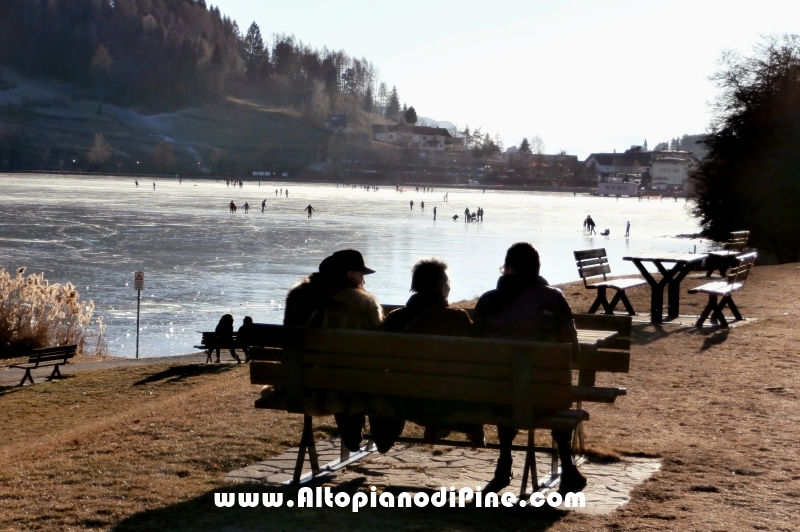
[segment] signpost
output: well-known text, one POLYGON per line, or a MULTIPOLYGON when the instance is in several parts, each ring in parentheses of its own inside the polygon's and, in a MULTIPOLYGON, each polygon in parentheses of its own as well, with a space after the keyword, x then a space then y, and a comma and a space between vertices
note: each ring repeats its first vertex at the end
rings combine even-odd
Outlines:
POLYGON ((140 311, 140 294, 144 287, 144 273, 140 271, 136 271, 134 275, 134 288, 137 292, 137 317, 136 328, 137 326, 136 335, 136 357, 138 360, 139 351, 140 311))

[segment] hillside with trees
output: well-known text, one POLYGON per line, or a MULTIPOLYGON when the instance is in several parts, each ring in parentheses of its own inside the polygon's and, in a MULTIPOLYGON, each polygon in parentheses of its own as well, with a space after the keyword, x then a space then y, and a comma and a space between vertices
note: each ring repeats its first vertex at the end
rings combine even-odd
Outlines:
POLYGON ((315 117, 359 108, 370 113, 388 110, 395 113, 396 89, 391 92, 379 81, 377 68, 368 60, 351 57, 341 50, 315 49, 292 36, 275 35, 268 44, 255 21, 246 30, 204 0, 4 0, 0 5, 0 63, 12 67, 29 78, 58 80, 93 91, 98 99, 126 106, 139 106, 154 110, 176 109, 199 103, 210 97, 254 93, 274 104, 293 107, 315 117))

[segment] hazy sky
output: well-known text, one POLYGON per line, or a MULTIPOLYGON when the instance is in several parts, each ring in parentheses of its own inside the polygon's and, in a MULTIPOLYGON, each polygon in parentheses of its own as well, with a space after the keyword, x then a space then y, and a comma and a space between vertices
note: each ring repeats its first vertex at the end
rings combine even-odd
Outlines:
POLYGON ((368 59, 379 69, 381 80, 397 87, 402 102, 414 106, 419 115, 474 128, 480 126, 483 132, 499 133, 506 147, 519 143, 523 136, 541 135, 549 153, 564 149, 583 158, 590 152, 620 150, 647 139, 649 146, 682 134, 704 132, 709 118, 707 103, 718 93, 708 76, 715 72, 722 49, 735 49, 748 54, 761 35, 799 31, 800 0, 763 0, 746 2, 737 0, 562 0, 540 1, 408 0, 401 2, 306 0, 299 2, 258 2, 250 0, 208 0, 238 22, 243 32, 256 20, 266 40, 273 33, 292 34, 313 47, 345 50, 349 55, 368 59))

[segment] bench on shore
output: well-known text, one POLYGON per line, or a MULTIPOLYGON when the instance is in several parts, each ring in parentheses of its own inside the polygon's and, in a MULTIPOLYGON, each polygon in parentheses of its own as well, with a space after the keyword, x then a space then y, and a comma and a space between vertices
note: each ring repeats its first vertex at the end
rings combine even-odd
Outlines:
POLYGON ((757 252, 753 251, 739 255, 734 259, 734 265, 724 280, 708 283, 691 289, 687 292, 691 294, 700 293, 708 294, 709 301, 699 317, 695 325, 700 328, 711 315, 712 321, 716 320, 722 328, 728 328, 728 323, 722 311, 725 307, 729 307, 736 320, 742 320, 743 318, 732 298, 733 293, 743 289, 750 271, 757 256, 757 252))
MULTIPOLYGON (((272 325, 255 324, 251 338, 251 383, 271 385, 285 389, 285 399, 269 404, 259 398, 255 406, 304 414, 304 426, 293 481, 299 484, 306 452, 310 458, 312 472, 305 480, 341 468, 371 452, 369 441, 354 457, 343 447, 341 459, 321 468, 317 462, 312 426, 312 415, 305 398, 314 392, 348 392, 367 398, 354 407, 340 412, 396 417, 385 398, 462 402, 465 407, 430 420, 430 424, 487 424, 509 426, 528 431, 527 445, 515 445, 513 449, 527 452, 521 490, 526 490, 529 474, 533 474, 532 483, 538 484, 535 467, 535 451, 552 453, 554 470, 557 474, 557 455, 552 446, 535 446, 534 428, 574 431, 589 416, 585 411, 572 409, 572 346, 562 344, 343 330, 320 330, 272 325)), ((470 441, 436 440, 433 444, 453 446, 476 446, 470 441)), ((399 443, 432 444, 428 439, 401 437, 399 443)), ((499 448, 498 444, 483 444, 489 448, 499 448)))
MULTIPOLYGON (((573 313, 573 320, 577 330, 580 350, 577 359, 573 359, 571 369, 577 372, 577 385, 572 388, 573 399, 578 410, 583 409, 583 403, 600 403, 613 404, 619 396, 627 395, 627 389, 618 387, 601 387, 596 385, 597 373, 629 373, 632 324, 632 318, 627 316, 573 313)), ((584 427, 581 423, 575 434, 573 445, 576 452, 585 453, 585 438, 584 427)), ((402 307, 401 305, 382 305, 385 314, 402 307)), ((464 308, 470 317, 474 319, 474 308, 464 308)))
POLYGON ((27 362, 14 364, 9 366, 15 368, 25 369, 25 374, 20 382, 19 386, 23 386, 26 380, 30 380, 30 384, 35 384, 31 374, 31 370, 36 368, 53 366, 53 370, 48 380, 56 378, 63 378, 60 372, 60 366, 68 363, 68 361, 76 355, 77 345, 66 345, 57 347, 34 349, 27 362))
MULTIPOLYGON (((220 361, 220 354, 221 350, 227 349, 234 353, 236 349, 242 350, 245 354, 245 361, 250 360, 247 351, 247 346, 242 344, 239 340, 236 331, 224 339, 220 339, 216 332, 211 331, 209 332, 201 332, 202 336, 201 344, 193 346, 197 349, 205 350, 207 355, 206 363, 212 363, 212 353, 216 350, 216 360, 220 361)), ((237 355, 232 356, 239 362, 241 362, 237 355)))
POLYGON ((743 253, 746 249, 749 239, 750 231, 737 231, 731 232, 729 240, 724 243, 722 250, 708 252, 705 264, 707 270, 706 277, 711 277, 714 271, 718 270, 721 277, 725 277, 727 269, 733 265, 737 255, 743 253))
POLYGON ((612 315, 617 305, 620 301, 631 316, 636 314, 625 292, 629 289, 646 284, 646 280, 638 278, 627 278, 607 280, 606 275, 611 273, 606 250, 601 248, 587 250, 573 251, 579 275, 587 289, 597 290, 597 297, 588 310, 588 314, 593 314, 602 306, 606 314, 612 315), (609 303, 606 293, 609 288, 617 291, 609 303), (588 278, 597 278, 590 282, 588 278), (596 279, 602 276, 602 281, 596 279))

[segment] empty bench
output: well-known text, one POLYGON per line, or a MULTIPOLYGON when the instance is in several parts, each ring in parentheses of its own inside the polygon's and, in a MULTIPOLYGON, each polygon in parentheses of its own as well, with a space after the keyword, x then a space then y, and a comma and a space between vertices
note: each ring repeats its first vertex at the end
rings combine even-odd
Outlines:
POLYGON ((69 359, 74 357, 77 349, 77 345, 69 345, 65 346, 37 349, 34 349, 27 362, 14 364, 9 367, 25 369, 25 374, 20 382, 19 386, 23 386, 26 380, 29 380, 31 384, 35 384, 31 374, 31 370, 36 368, 53 366, 53 371, 47 379, 62 378, 60 371, 60 366, 68 363, 69 359))
POLYGON ((696 327, 702 327, 703 323, 711 316, 712 320, 716 320, 722 328, 728 328, 728 323, 722 311, 727 306, 733 314, 736 320, 743 320, 742 316, 732 298, 734 292, 743 290, 747 278, 757 256, 755 251, 739 255, 734 260, 734 265, 724 280, 708 283, 688 290, 689 294, 702 293, 708 294, 709 301, 696 322, 696 327))
MULTIPOLYGON (((433 425, 461 424, 500 425, 528 431, 527 445, 515 445, 513 449, 527 452, 522 481, 522 493, 526 490, 529 473, 536 486, 535 452, 547 452, 553 455, 551 482, 557 477, 557 455, 552 446, 535 446, 534 428, 574 431, 589 416, 585 411, 572 409, 572 348, 570 344, 547 343, 341 330, 320 330, 271 325, 255 324, 251 337, 251 383, 283 387, 286 396, 277 402, 256 401, 256 407, 304 414, 304 425, 293 481, 299 484, 306 453, 310 458, 312 472, 305 480, 343 467, 369 452, 369 443, 353 457, 343 446, 341 459, 319 468, 312 427, 312 415, 305 400, 316 392, 348 392, 363 397, 358 406, 329 412, 399 417, 387 404, 402 399, 456 402, 464 407, 424 422, 433 425)), ((442 439, 433 444, 476 447, 474 442, 442 439)), ((400 437, 398 442, 432 444, 421 438, 400 437)), ((498 444, 483 444, 489 448, 499 448, 498 444)))
POLYGON ((705 265, 707 269, 706 277, 710 277, 716 269, 722 278, 726 276, 726 271, 734 262, 736 256, 745 252, 749 239, 750 231, 736 231, 731 233, 729 240, 724 243, 722 250, 708 252, 705 265))
POLYGON ((593 314, 602 306, 606 314, 613 314, 618 303, 622 303, 630 316, 636 314, 625 292, 629 289, 646 284, 645 280, 638 278, 627 278, 607 280, 606 276, 611 273, 606 251, 604 248, 584 250, 574 252, 579 275, 587 289, 597 290, 597 296, 587 313, 593 314), (613 299, 609 302, 606 295, 609 288, 616 291, 613 299), (595 277, 593 281, 588 280, 595 277))

